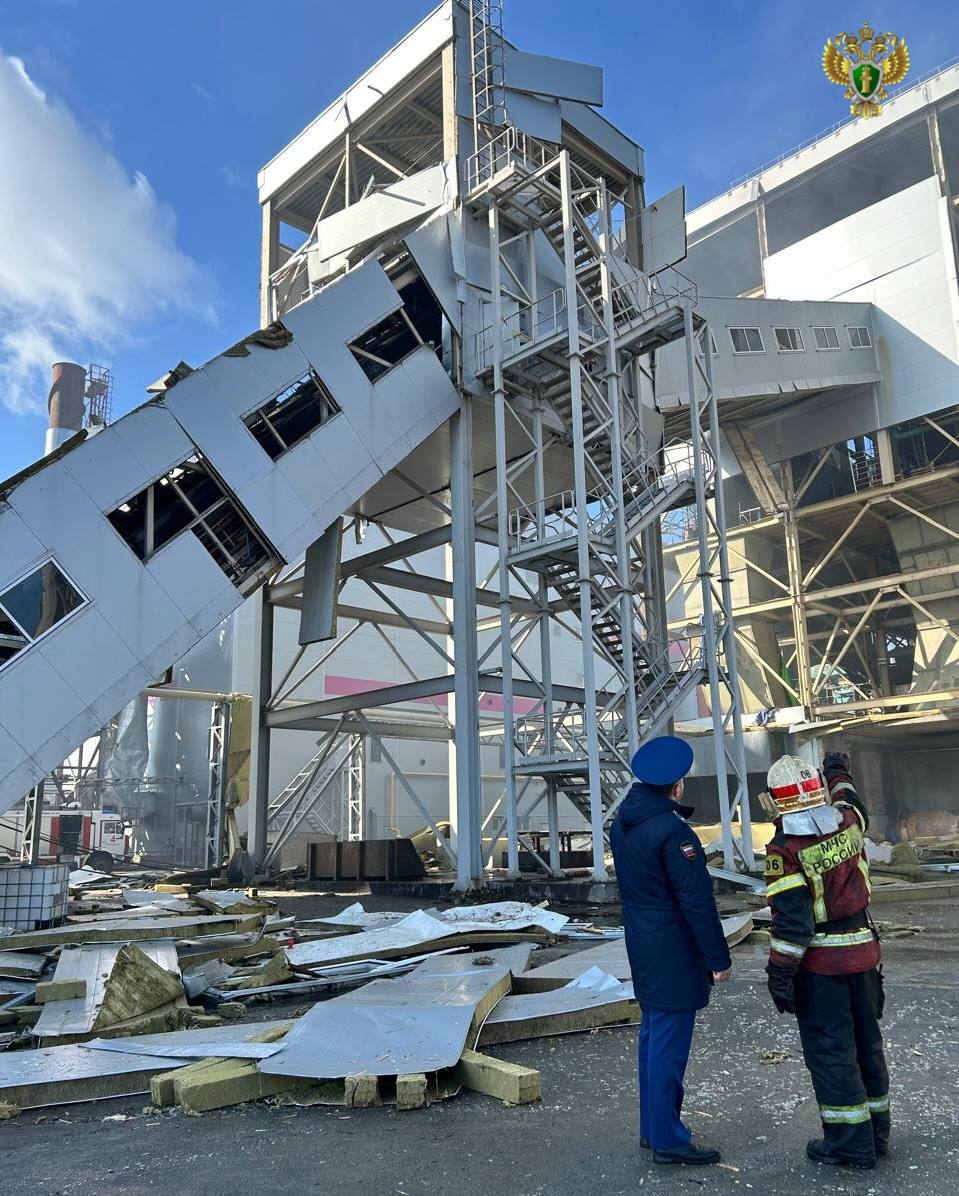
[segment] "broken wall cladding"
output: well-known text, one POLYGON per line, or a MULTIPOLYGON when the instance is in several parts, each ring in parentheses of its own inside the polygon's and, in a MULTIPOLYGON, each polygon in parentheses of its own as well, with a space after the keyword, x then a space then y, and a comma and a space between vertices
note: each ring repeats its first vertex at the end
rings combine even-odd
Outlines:
POLYGON ((4 811, 234 610, 278 562, 296 560, 324 530, 455 412, 459 397, 431 344, 420 344, 371 383, 348 346, 402 306, 402 298, 380 265, 372 260, 327 287, 283 317, 290 341, 271 348, 249 338, 244 355, 228 352, 181 378, 170 390, 8 485, 0 512, 0 593, 51 561, 82 599, 41 636, 0 665, 0 812, 4 811), (187 463, 210 503, 199 513, 178 495, 171 519, 187 524, 144 560, 111 523, 109 515, 153 487, 154 517, 157 484, 187 463), (338 410, 327 407, 325 421, 274 459, 259 444, 244 419, 269 404, 297 381, 317 376, 338 410), (228 560, 244 559, 249 567, 228 576, 209 549, 228 560), (207 527, 218 511, 222 521, 207 527))

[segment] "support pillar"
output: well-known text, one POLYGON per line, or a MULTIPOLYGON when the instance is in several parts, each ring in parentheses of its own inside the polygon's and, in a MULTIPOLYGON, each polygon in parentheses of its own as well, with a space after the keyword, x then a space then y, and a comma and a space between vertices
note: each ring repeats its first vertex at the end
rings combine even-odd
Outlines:
POLYGON ((270 795, 270 762, 271 730, 266 724, 267 709, 273 690, 273 649, 274 609, 263 587, 254 596, 254 661, 252 691, 250 786, 248 822, 248 851, 257 869, 261 868, 267 853, 267 832, 270 795))
POLYGON ((464 395, 459 411, 449 421, 451 471, 453 627, 455 671, 453 721, 453 770, 456 786, 455 806, 451 811, 457 859, 457 889, 462 891, 480 887, 483 882, 481 776, 479 741, 478 662, 476 617, 475 519, 473 498, 472 402, 464 395))
POLYGON ((608 879, 605 863, 604 814, 600 765, 595 673, 595 652, 592 619, 591 567, 589 551, 589 509, 586 475, 581 348, 579 332, 576 245, 574 235, 573 189, 569 151, 564 149, 560 155, 566 296, 568 317, 568 352, 570 364, 570 392, 573 441, 573 461, 575 504, 577 513, 577 560, 583 653, 584 725, 586 740, 593 864, 593 879, 601 883, 608 879))
POLYGON ((25 799, 23 836, 21 842, 21 861, 36 866, 41 853, 43 811, 43 801, 45 781, 41 779, 30 791, 25 799))

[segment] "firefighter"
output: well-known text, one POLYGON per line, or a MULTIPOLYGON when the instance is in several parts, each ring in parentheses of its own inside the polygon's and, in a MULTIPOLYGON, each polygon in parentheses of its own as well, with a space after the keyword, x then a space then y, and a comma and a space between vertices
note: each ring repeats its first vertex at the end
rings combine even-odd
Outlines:
POLYGON ((720 1162, 720 1151, 695 1145, 681 1116, 684 1075, 690 1052, 697 1010, 707 1005, 712 984, 730 979, 731 963, 702 847, 687 820, 693 808, 679 804, 694 754, 689 744, 675 736, 663 736, 649 740, 634 755, 631 768, 638 779, 621 804, 609 832, 622 904, 626 944, 635 994, 642 1008, 638 1055, 640 1103, 640 1145, 653 1149, 653 1161, 658 1164, 707 1165, 720 1162))
POLYGON ((767 968, 769 993, 780 1013, 796 1014, 804 1056, 820 1109, 824 1138, 808 1142, 806 1155, 817 1163, 872 1168, 878 1156, 886 1155, 890 1126, 888 1076, 879 1024, 883 1003, 880 946, 867 914, 870 890, 863 835, 869 823, 866 808, 855 788, 846 753, 830 752, 825 755, 822 772, 802 759, 783 755, 768 771, 769 795, 776 807, 776 833, 766 850, 767 899, 772 913, 770 952, 767 968))

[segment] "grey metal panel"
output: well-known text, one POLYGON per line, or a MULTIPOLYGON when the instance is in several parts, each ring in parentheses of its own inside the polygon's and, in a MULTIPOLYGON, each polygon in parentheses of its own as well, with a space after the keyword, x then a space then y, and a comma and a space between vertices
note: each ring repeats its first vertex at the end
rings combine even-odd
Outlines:
POLYGON ((423 345, 374 384, 370 413, 365 424, 370 430, 383 428, 384 434, 369 445, 373 457, 384 472, 392 468, 409 455, 415 447, 456 411, 460 402, 455 388, 435 354, 429 347, 423 345), (387 440, 385 415, 387 411, 398 433, 395 439, 387 440))
MULTIPOLYGON (((202 368, 203 373, 217 388, 226 402, 236 414, 242 416, 263 405, 274 395, 305 374, 309 368, 309 362, 295 343, 276 349, 266 348, 254 343, 246 344, 246 355, 221 355, 204 364, 202 368)), ((180 384, 169 394, 175 395, 180 384)))
POLYGON ((443 310, 448 320, 455 326, 459 321, 458 283, 452 256, 450 222, 453 217, 447 213, 441 213, 404 238, 405 243, 420 271, 443 310))
POLYGON ((644 208, 641 215, 643 250, 642 265, 645 273, 652 273, 683 260, 686 255, 685 187, 681 185, 644 208))
POLYGON ((318 1078, 340 1078, 351 1074, 394 1075, 436 1071, 456 1065, 466 1044, 477 1003, 510 972, 503 966, 475 967, 472 962, 448 969, 441 965, 451 956, 441 961, 426 961, 405 977, 371 982, 357 992, 315 1005, 298 1022, 282 1042, 282 1049, 259 1065, 263 1073, 318 1078))
POLYGON ((320 294, 285 313, 281 321, 293 334, 296 344, 322 375, 323 354, 335 345, 342 346, 401 306, 402 301, 379 263, 371 261, 324 288, 320 294))
POLYGON ((601 67, 563 59, 520 51, 509 45, 504 45, 504 68, 507 85, 510 89, 575 101, 591 105, 603 105, 603 72, 601 67))
POLYGON ((271 459, 256 442, 204 369, 200 369, 178 384, 163 398, 165 404, 230 488, 235 491, 266 476, 272 469, 271 459))
POLYGON ((146 404, 110 426, 104 434, 112 434, 123 440, 130 452, 141 464, 145 475, 141 481, 144 486, 161 475, 174 465, 190 456, 195 451, 195 447, 169 410, 154 400, 146 404))
MULTIPOLYGON (((91 436, 63 458, 63 465, 101 511, 108 512, 116 508, 121 501, 142 489, 145 483, 143 464, 130 451, 126 440, 117 433, 117 425, 112 425, 91 436)), ((135 411, 124 417, 132 425, 143 421, 139 412, 135 411)), ((171 466, 176 462, 162 463, 161 469, 171 466)))
POLYGON ((70 618, 47 634, 38 644, 35 651, 43 656, 73 690, 82 696, 86 705, 91 708, 95 719, 106 723, 117 711, 111 696, 119 678, 123 678, 124 688, 143 688, 150 680, 148 673, 131 650, 119 637, 97 608, 93 606, 79 617, 70 618))
POLYGON ((322 531, 304 502, 283 475, 282 469, 273 469, 267 475, 237 491, 237 496, 254 521, 267 537, 270 542, 287 561, 295 559, 322 531))
POLYGON ((633 998, 632 982, 623 982, 605 972, 597 964, 592 966, 565 986, 543 992, 505 996, 497 1005, 488 1019, 490 1023, 514 1022, 595 1008, 633 998))
POLYGON ((33 1090, 28 1108, 43 1107, 50 1104, 72 1103, 69 1086, 71 1081, 78 1082, 78 1100, 88 1100, 89 1086, 83 1082, 102 1077, 130 1075, 130 1087, 118 1085, 107 1090, 109 1095, 131 1095, 149 1090, 149 1079, 142 1074, 169 1069, 169 1062, 161 1058, 146 1056, 87 1051, 78 1045, 66 1045, 27 1051, 10 1051, 0 1054, 0 1099, 19 1098, 22 1090, 33 1090))
POLYGON ((547 99, 522 93, 517 91, 508 90, 506 100, 507 111, 512 125, 530 135, 550 142, 559 143, 561 139, 562 120, 559 105, 555 99, 547 99))
MULTIPOLYGON (((41 653, 35 649, 25 651, 10 661, 0 673, 0 709, 5 729, 27 754, 36 755, 51 736, 51 731, 72 723, 85 713, 87 704, 63 679, 57 671, 41 653)), ((71 617, 79 624, 90 611, 79 611, 71 617)))
POLYGON ((40 563, 48 554, 44 544, 31 532, 18 512, 9 507, 0 507, 0 542, 3 546, 3 551, 0 555, 0 590, 6 587, 28 571, 32 565, 40 563))
POLYGON ((336 609, 339 586, 339 570, 342 547, 342 520, 336 519, 306 552, 303 579, 303 593, 299 624, 298 642, 303 645, 334 638, 336 634, 336 609))
POLYGON ((190 531, 176 537, 156 553, 146 565, 146 570, 168 593, 199 636, 205 635, 224 617, 240 606, 244 599, 211 555, 190 531))
POLYGON ((609 157, 633 174, 644 175, 644 157, 642 148, 588 106, 571 100, 560 99, 562 119, 591 141, 609 157))
POLYGON ((316 235, 319 259, 326 260, 380 238, 390 231, 419 220, 441 205, 452 203, 456 194, 455 162, 439 164, 393 182, 347 208, 328 217, 317 225, 316 235))
POLYGON ((312 434, 311 441, 326 469, 331 485, 335 484, 345 496, 345 491, 364 493, 384 474, 373 460, 366 445, 345 414, 334 417, 320 432, 312 434))
MULTIPOLYGON (((17 742, 4 726, 0 725, 0 779, 0 813, 22 798, 43 772, 23 746, 17 742)), ((0 685, 0 702, 4 697, 2 685, 0 685)))

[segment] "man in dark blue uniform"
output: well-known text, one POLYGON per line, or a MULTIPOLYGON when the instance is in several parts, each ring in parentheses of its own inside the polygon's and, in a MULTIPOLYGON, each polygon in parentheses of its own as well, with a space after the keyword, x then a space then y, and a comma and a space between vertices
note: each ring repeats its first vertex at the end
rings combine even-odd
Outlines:
POLYGON ((691 746, 678 737, 664 736, 646 742, 633 756, 632 769, 638 779, 621 804, 611 828, 610 838, 623 910, 626 944, 636 997, 642 1007, 639 1043, 640 1145, 652 1147, 654 1162, 666 1164, 709 1164, 721 1161, 719 1151, 695 1146, 681 1116, 683 1081, 692 1041, 696 1012, 707 1005, 713 982, 729 980, 731 963, 702 848, 687 820, 693 808, 679 805, 686 775, 694 762, 691 746))

